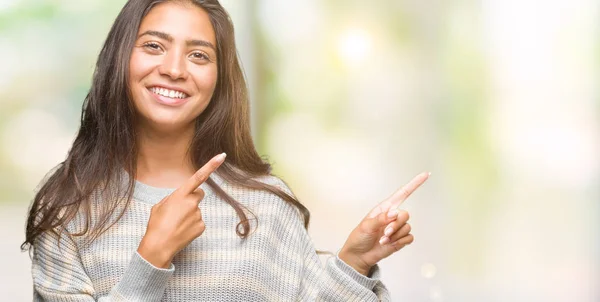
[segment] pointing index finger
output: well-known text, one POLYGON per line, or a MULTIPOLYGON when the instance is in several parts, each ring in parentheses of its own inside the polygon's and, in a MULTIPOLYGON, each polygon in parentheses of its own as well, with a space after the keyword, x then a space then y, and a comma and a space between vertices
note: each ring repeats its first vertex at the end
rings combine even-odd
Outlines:
POLYGON ((389 200, 393 203, 391 207, 393 209, 398 207, 418 188, 426 181, 431 173, 427 172, 423 172, 414 177, 410 182, 405 185, 392 195, 389 200))
POLYGON ((222 153, 214 157, 202 167, 197 171, 195 172, 193 176, 184 183, 177 191, 183 194, 189 194, 195 191, 201 184, 205 182, 212 173, 224 162, 227 153, 222 153))

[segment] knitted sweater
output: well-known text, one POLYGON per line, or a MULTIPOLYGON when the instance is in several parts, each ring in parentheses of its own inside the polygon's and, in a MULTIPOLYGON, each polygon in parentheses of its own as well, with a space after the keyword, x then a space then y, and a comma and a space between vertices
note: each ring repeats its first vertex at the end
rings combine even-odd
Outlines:
MULTIPOLYGON (((332 256, 322 265, 297 209, 272 193, 235 187, 213 173, 210 177, 231 196, 255 214, 258 219, 258 225, 251 219, 254 231, 244 240, 234 232, 239 219, 233 208, 220 198, 205 183, 201 187, 207 193, 199 205, 206 225, 204 233, 176 255, 169 269, 156 268, 135 252, 145 232, 152 206, 175 190, 155 188, 136 181, 132 200, 121 219, 91 244, 84 245, 81 237, 62 233, 59 246, 57 236, 48 231, 35 240, 32 264, 34 301, 142 301, 146 302, 155 301, 390 301, 389 292, 379 279, 379 268, 375 265, 369 277, 360 274, 336 256, 332 256)), ((260 180, 278 187, 291 194, 289 188, 278 178, 270 176, 260 180)), ((69 232, 81 229, 84 220, 76 218, 66 226, 69 232)))

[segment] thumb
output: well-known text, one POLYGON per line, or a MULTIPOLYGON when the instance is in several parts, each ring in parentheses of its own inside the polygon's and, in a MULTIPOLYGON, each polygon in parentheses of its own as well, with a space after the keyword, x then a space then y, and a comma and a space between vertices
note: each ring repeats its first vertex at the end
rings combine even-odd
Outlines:
POLYGON ((383 212, 372 218, 367 218, 365 221, 365 226, 366 230, 370 233, 378 232, 379 231, 385 227, 392 221, 397 217, 397 212, 391 217, 388 216, 388 213, 392 212, 393 210, 389 212, 383 212))

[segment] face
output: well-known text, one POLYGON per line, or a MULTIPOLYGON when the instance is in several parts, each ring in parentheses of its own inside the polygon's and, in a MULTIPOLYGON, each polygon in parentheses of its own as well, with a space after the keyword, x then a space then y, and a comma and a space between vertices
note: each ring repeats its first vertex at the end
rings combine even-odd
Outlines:
POLYGON ((179 130, 183 127, 193 127, 195 118, 201 114, 209 103, 214 91, 217 80, 217 63, 215 34, 208 13, 193 4, 166 2, 157 5, 143 18, 130 59, 129 72, 129 82, 134 104, 141 123, 162 130, 179 130))

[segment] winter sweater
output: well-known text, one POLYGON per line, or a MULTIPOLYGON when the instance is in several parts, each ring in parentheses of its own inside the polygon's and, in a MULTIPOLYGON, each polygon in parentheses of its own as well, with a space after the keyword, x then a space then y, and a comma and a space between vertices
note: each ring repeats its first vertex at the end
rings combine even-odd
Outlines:
MULTIPOLYGON (((152 187, 136 181, 132 200, 121 218, 91 244, 83 244, 83 237, 69 234, 81 230, 84 220, 77 217, 67 224, 67 232, 63 232, 58 246, 58 236, 46 231, 35 240, 32 262, 34 301, 67 301, 72 302, 105 301, 300 301, 390 301, 389 292, 381 282, 379 268, 375 266, 368 277, 359 273, 336 256, 330 256, 323 265, 303 224, 303 220, 297 209, 279 197, 266 191, 246 189, 231 185, 214 173, 210 176, 216 183, 257 217, 258 223, 250 219, 253 232, 244 240, 234 232, 239 219, 233 208, 215 194, 206 183, 200 187, 207 193, 199 205, 206 227, 205 232, 177 254, 168 269, 154 267, 136 252, 145 231, 152 206, 175 190, 152 187)), ((278 178, 271 176, 260 179, 266 183, 277 186, 291 195, 290 189, 278 178)))

